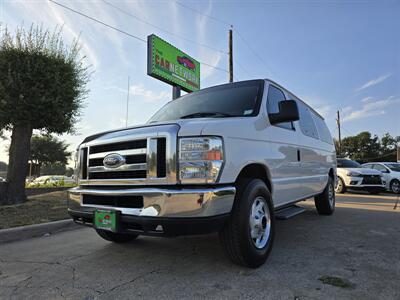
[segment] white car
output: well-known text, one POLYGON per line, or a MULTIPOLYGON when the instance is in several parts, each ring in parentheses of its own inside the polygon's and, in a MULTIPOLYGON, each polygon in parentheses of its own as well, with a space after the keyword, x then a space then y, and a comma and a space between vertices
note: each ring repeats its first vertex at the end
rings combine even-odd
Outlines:
POLYGON ((284 88, 269 80, 260 79, 221 85, 187 94, 166 104, 145 125, 96 134, 86 138, 78 148, 79 160, 77 165, 78 187, 69 191, 68 212, 77 223, 93 226, 101 237, 109 241, 122 242, 133 240, 140 235, 170 236, 218 231, 223 245, 229 257, 236 263, 255 268, 264 263, 272 248, 275 229, 275 217, 287 218, 305 210, 292 204, 314 196, 317 212, 322 215, 331 215, 335 208, 334 184, 336 176, 336 156, 332 138, 323 118, 309 106, 284 88))
POLYGON ((60 184, 61 182, 68 183, 72 183, 75 181, 70 177, 69 177, 61 175, 48 175, 46 176, 41 176, 28 183, 28 186, 31 187, 39 187, 39 186, 47 184, 56 185, 60 184))
POLYGON ((363 167, 373 169, 380 171, 383 175, 384 179, 386 182, 386 188, 394 193, 399 193, 400 191, 400 163, 392 162, 374 162, 372 163, 367 163, 362 165, 363 167))
POLYGON ((386 183, 383 178, 382 173, 376 170, 368 168, 364 168, 358 163, 349 159, 339 158, 337 160, 337 183, 335 191, 338 193, 344 193, 348 188, 355 189, 359 189, 367 191, 371 193, 378 193, 384 191, 386 183))

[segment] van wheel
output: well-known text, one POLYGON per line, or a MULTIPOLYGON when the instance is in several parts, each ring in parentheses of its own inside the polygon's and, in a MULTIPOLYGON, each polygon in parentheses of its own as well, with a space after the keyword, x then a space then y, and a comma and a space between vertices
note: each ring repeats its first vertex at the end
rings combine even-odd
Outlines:
POLYGON ((237 264, 253 268, 259 267, 265 262, 272 248, 274 238, 275 224, 273 205, 270 192, 264 182, 259 179, 248 179, 238 185, 234 205, 231 216, 229 221, 219 233, 220 239, 224 249, 231 260, 237 264))
POLYGON ((97 232, 99 236, 108 241, 114 242, 117 243, 125 243, 134 240, 139 236, 135 234, 128 234, 114 233, 114 232, 97 229, 96 228, 96 232, 97 232))
POLYGON ((315 204, 318 214, 323 215, 330 215, 334 212, 335 208, 335 193, 333 179, 329 176, 328 182, 323 192, 320 194, 314 197, 315 204))
POLYGON ((400 192, 400 184, 399 180, 395 179, 391 181, 390 186, 390 190, 394 193, 396 194, 400 192))
POLYGON ((336 193, 345 193, 346 191, 346 187, 342 178, 338 177, 337 180, 337 182, 335 190, 336 193))

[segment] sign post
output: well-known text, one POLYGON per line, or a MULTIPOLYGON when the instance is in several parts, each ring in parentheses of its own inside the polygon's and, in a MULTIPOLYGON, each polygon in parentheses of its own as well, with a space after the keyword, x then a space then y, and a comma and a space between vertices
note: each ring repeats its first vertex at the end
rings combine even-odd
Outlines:
POLYGON ((172 91, 172 99, 174 100, 180 97, 181 95, 181 90, 180 86, 173 86, 172 91))
POLYGON ((185 53, 157 36, 153 34, 148 36, 148 57, 147 74, 151 76, 167 83, 173 86, 172 96, 174 100, 179 97, 181 89, 189 93, 200 89, 200 63, 185 53))

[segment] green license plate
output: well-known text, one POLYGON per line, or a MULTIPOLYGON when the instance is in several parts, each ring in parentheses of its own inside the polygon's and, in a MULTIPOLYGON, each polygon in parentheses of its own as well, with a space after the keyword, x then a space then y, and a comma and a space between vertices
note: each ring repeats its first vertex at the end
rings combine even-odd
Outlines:
POLYGON ((105 230, 116 232, 117 230, 117 216, 116 211, 108 210, 95 210, 94 215, 94 224, 95 228, 105 230))

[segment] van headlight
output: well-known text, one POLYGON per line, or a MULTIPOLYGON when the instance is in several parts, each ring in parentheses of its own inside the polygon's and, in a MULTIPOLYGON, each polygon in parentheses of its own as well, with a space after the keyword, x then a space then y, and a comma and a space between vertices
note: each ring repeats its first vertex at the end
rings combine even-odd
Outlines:
POLYGON ((224 162, 223 151, 223 142, 221 137, 193 137, 191 138, 180 138, 179 143, 179 178, 182 183, 215 183, 217 180, 224 162))

